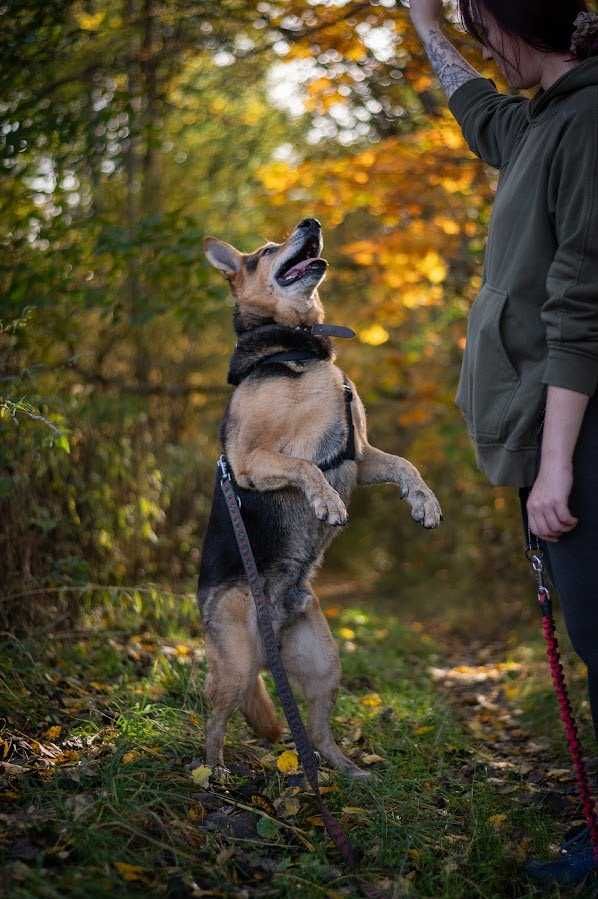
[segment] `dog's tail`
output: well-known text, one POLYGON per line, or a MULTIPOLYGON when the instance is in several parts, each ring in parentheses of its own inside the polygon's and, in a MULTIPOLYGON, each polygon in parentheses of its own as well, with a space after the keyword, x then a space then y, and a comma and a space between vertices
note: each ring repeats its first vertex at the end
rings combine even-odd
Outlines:
POLYGON ((242 711, 247 721, 258 736, 263 737, 272 742, 276 742, 284 731, 271 698, 260 675, 258 675, 254 683, 247 692, 242 707, 242 711))

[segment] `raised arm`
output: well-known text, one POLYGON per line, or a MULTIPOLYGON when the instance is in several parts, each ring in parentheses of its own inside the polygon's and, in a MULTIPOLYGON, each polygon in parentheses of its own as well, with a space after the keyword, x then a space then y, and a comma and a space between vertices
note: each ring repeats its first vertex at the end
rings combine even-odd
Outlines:
POLYGON ((411 18, 428 56, 432 67, 449 101, 449 107, 461 127, 464 137, 473 153, 493 167, 502 168, 508 163, 515 145, 527 122, 526 108, 527 100, 523 97, 503 94, 497 91, 493 82, 484 77, 466 61, 442 31, 442 0, 411 0, 410 10, 411 18))
POLYGON ((433 69, 448 99, 461 85, 470 80, 481 77, 480 73, 468 63, 444 34, 441 29, 442 13, 442 0, 411 0, 410 7, 410 13, 412 21, 425 49, 433 69))

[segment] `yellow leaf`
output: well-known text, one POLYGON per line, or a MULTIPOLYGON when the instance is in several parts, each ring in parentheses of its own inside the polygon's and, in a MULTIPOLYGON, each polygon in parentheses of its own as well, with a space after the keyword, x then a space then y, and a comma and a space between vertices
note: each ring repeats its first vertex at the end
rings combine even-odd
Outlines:
POLYGON ((296 773, 298 771, 299 763, 297 752, 293 750, 286 750, 277 759, 276 764, 279 771, 284 774, 296 773))
POLYGON ((379 755, 375 754, 367 754, 361 757, 361 762, 366 765, 371 765, 380 763, 384 763, 385 759, 379 755))
POLYGON ((104 19, 105 15, 105 11, 99 11, 98 13, 92 14, 81 12, 77 15, 77 23, 82 30, 89 31, 94 31, 98 30, 104 19))
POLYGON ((433 731, 434 727, 430 725, 418 725, 414 730, 415 735, 423 735, 433 731))
POLYGON ((284 800, 283 807, 283 811, 286 816, 293 816, 297 815, 300 810, 300 804, 298 800, 294 798, 289 798, 284 800))
POLYGON ((363 696, 360 700, 361 705, 368 708, 375 708, 379 707, 382 703, 381 697, 376 693, 370 693, 363 696))
POLYGON ((146 881, 147 874, 146 870, 140 867, 123 862, 115 862, 114 866, 123 880, 130 882, 146 881))
POLYGON ((137 761, 141 756, 141 752, 134 750, 132 750, 125 753, 122 758, 122 764, 131 764, 137 761))
POLYGON ((351 640, 355 638, 355 632, 351 628, 345 627, 341 627, 338 632, 339 637, 343 639, 351 640))
POLYGON ((206 816, 206 812, 204 808, 200 803, 196 803, 188 809, 186 817, 191 821, 195 821, 202 822, 206 816))
POLYGON ((206 765, 202 765, 193 769, 191 773, 191 777, 193 781, 197 786, 204 787, 208 785, 210 777, 212 773, 212 768, 206 765))
POLYGON ((192 654, 192 649, 188 646, 184 644, 177 644, 175 648, 177 655, 182 656, 186 656, 192 654))
POLYGON ((374 324, 368 328, 359 331, 359 338, 362 342, 372 346, 378 346, 383 344, 388 341, 390 336, 388 331, 382 326, 378 324, 374 324))
POLYGON ((489 817, 487 821, 495 830, 499 830, 503 828, 505 823, 507 820, 507 814, 496 814, 489 817))
POLYGON ((43 736, 48 739, 54 740, 60 737, 62 730, 62 726, 58 725, 49 727, 46 731, 43 732, 43 736))

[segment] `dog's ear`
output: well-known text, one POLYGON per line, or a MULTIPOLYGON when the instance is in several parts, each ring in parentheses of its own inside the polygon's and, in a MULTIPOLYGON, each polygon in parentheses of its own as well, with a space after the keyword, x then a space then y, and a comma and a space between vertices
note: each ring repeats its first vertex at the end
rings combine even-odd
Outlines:
POLYGON ((226 277, 230 277, 236 274, 240 271, 242 260, 242 254, 227 242, 211 237, 206 237, 203 242, 204 250, 207 258, 211 265, 217 269, 226 277))

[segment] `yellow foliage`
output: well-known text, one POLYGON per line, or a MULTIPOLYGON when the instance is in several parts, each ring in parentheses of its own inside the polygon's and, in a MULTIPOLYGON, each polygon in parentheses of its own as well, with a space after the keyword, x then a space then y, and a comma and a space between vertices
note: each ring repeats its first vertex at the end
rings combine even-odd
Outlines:
POLYGON ((75 14, 75 19, 78 25, 82 30, 89 31, 97 31, 103 23, 105 16, 105 11, 99 11, 95 13, 88 13, 81 10, 75 14))
POLYGON ((378 346, 383 344, 388 341, 390 336, 387 330, 381 324, 374 324, 369 327, 360 331, 359 332, 359 339, 364 343, 374 346, 378 346))

